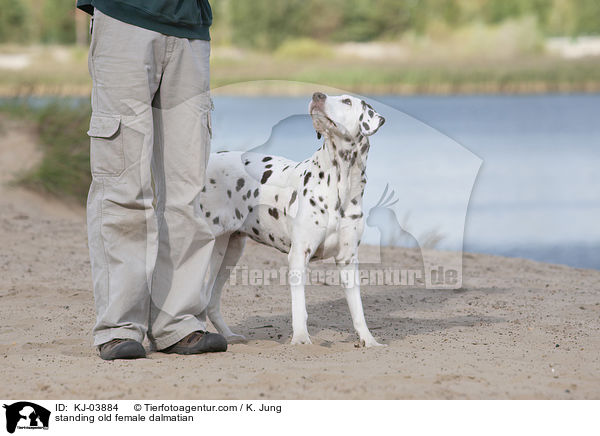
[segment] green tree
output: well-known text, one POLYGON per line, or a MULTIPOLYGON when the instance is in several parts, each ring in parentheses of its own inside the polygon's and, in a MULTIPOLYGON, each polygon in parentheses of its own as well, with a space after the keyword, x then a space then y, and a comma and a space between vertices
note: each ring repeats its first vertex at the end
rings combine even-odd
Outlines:
POLYGON ((508 19, 520 16, 523 11, 523 0, 493 0, 485 3, 483 12, 486 21, 490 23, 499 23, 508 19))
POLYGON ((264 49, 273 49, 289 38, 302 36, 306 34, 305 28, 310 19, 309 8, 310 4, 304 0, 289 0, 283 1, 261 0, 230 0, 230 10, 233 42, 243 46, 249 46, 264 49))
POLYGON ((28 12, 26 7, 21 0, 0 0, 0 42, 27 42, 29 38, 28 27, 28 12))
POLYGON ((45 0, 43 4, 42 31, 41 37, 43 42, 52 43, 74 43, 76 35, 75 28, 75 9, 73 0, 45 0))
POLYGON ((600 0, 575 0, 577 12, 576 29, 577 34, 600 34, 600 0))
POLYGON ((398 1, 394 0, 346 0, 340 5, 343 12, 342 22, 334 36, 338 40, 366 41, 378 38, 400 35, 414 26, 416 7, 420 4, 419 0, 398 1))

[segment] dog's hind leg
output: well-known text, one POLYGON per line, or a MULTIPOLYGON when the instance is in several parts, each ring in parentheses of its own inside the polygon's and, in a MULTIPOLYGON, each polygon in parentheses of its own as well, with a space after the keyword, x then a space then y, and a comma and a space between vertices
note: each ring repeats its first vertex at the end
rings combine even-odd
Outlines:
POLYGON ((228 343, 243 342, 247 339, 241 335, 233 333, 223 318, 221 313, 220 304, 222 289, 229 278, 232 268, 235 267, 243 252, 246 237, 238 233, 233 233, 229 238, 229 242, 215 282, 212 289, 211 298, 207 310, 208 317, 219 333, 226 337, 228 343))

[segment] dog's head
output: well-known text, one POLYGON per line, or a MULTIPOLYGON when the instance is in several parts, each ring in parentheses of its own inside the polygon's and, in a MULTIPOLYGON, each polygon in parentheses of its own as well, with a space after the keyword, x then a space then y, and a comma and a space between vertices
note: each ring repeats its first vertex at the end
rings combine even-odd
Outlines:
POLYGON ((312 118, 314 126, 318 136, 322 135, 327 136, 338 136, 350 141, 360 136, 369 136, 373 134, 383 125, 385 121, 384 117, 379 114, 368 104, 363 100, 348 95, 330 96, 319 92, 315 92, 309 105, 309 112, 312 118))

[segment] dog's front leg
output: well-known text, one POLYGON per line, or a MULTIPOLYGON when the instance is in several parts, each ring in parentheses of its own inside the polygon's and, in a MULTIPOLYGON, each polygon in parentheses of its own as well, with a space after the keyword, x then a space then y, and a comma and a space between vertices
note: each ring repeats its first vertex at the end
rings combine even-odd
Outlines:
POLYGON ((360 293, 360 287, 358 267, 358 262, 356 256, 351 256, 353 258, 342 261, 337 261, 340 270, 341 282, 344 288, 345 295, 350 312, 354 327, 359 336, 361 345, 366 347, 381 346, 386 346, 377 342, 368 329, 364 314, 360 293))
POLYGON ((306 265, 308 261, 307 256, 307 249, 300 244, 292 244, 288 257, 289 263, 289 274, 288 278, 291 290, 292 310, 292 325, 293 331, 291 344, 312 344, 307 328, 307 315, 304 284, 305 284, 305 275, 306 265))

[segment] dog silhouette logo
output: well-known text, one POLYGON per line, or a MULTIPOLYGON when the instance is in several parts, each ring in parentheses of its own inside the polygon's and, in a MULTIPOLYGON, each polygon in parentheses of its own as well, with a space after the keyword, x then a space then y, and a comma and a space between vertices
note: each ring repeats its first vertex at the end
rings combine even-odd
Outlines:
POLYGON ((17 402, 10 405, 4 405, 6 416, 6 428, 9 433, 14 433, 16 429, 48 429, 51 412, 45 408, 34 403, 22 401, 24 402, 17 402))

